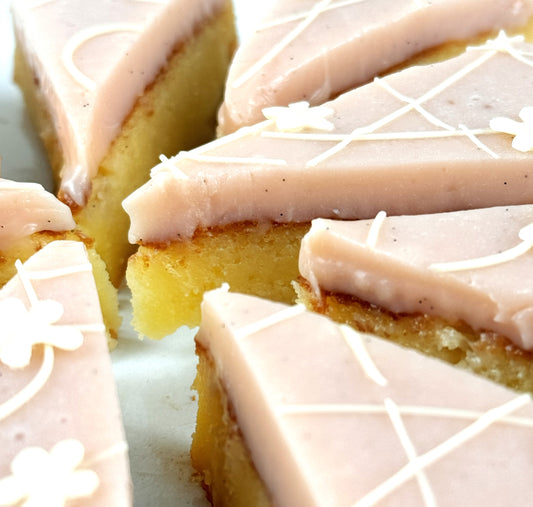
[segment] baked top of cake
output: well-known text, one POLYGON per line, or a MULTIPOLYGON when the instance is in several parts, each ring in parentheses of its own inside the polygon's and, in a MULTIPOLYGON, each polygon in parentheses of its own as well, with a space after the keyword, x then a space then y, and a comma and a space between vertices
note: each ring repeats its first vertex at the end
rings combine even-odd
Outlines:
POLYGON ((232 132, 243 126, 256 123, 262 119, 262 108, 270 106, 286 106, 291 103, 306 100, 315 106, 341 93, 365 83, 391 67, 426 49, 448 41, 472 38, 480 33, 524 24, 533 13, 533 3, 529 1, 502 0, 487 2, 483 0, 440 0, 436 1, 390 0, 281 0, 274 3, 259 26, 239 48, 230 68, 224 101, 219 114, 219 131, 225 134, 232 132))
POLYGON ((29 60, 51 113, 64 157, 60 186, 60 193, 65 201, 84 205, 90 188, 90 180, 97 172, 98 166, 135 102, 165 64, 168 57, 180 41, 185 41, 192 35, 199 24, 223 5, 223 0, 96 0, 89 3, 82 0, 18 0, 12 4, 16 39, 29 60))
POLYGON ((533 189, 532 155, 522 141, 528 138, 529 87, 533 84, 533 46, 501 32, 498 37, 455 58, 431 65, 413 67, 365 85, 321 106, 313 108, 302 102, 283 108, 266 108, 263 112, 269 119, 167 160, 152 169, 151 179, 122 203, 131 219, 130 242, 162 242, 190 238, 197 229, 244 221, 305 222, 315 218, 371 218, 384 209, 390 215, 437 212, 530 202, 533 189))
POLYGON ((131 505, 131 490, 126 445, 114 384, 104 327, 91 267, 83 244, 79 242, 56 241, 47 245, 23 264, 18 264, 18 274, 0 290, 1 331, 0 336, 0 446, 0 505, 14 505, 26 500, 39 505, 61 505, 70 500, 82 500, 75 505, 131 505))
POLYGON ((477 331, 493 331, 508 338, 517 346, 526 350, 533 350, 533 287, 531 275, 533 267, 533 205, 522 205, 424 215, 385 217, 381 213, 375 220, 341 221, 318 219, 313 221, 309 232, 302 241, 299 263, 300 272, 318 295, 321 290, 351 295, 397 313, 421 313, 445 318, 453 322, 464 321, 477 331))
POLYGON ((291 307, 221 290, 206 293, 203 304, 203 319, 197 338, 198 344, 210 354, 253 462, 275 505, 458 505, 529 505, 531 487, 528 472, 533 463, 533 406, 529 395, 521 395, 465 371, 371 336, 358 333, 299 307, 291 307))
POLYGON ((75 225, 70 208, 61 202, 52 194, 46 191, 39 183, 22 183, 0 178, 0 251, 8 248, 13 242, 22 237, 30 235, 35 232, 44 231, 70 231, 75 225))

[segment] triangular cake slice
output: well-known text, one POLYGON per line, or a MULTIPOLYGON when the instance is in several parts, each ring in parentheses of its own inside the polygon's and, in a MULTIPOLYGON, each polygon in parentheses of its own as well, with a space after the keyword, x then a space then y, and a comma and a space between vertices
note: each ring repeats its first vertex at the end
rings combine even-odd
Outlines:
POLYGON ((296 306, 291 307, 221 290, 206 293, 202 308, 202 322, 196 340, 200 363, 195 385, 199 393, 198 421, 192 449, 193 464, 202 474, 216 505, 336 506, 417 505, 529 505, 532 485, 527 472, 533 464, 533 404, 530 396, 512 391, 463 370, 367 334, 362 334, 296 306))
POLYGON ((97 250, 107 263, 115 286, 120 283, 127 255, 131 252, 126 239, 128 222, 120 206, 122 199, 148 179, 150 167, 155 164, 160 153, 172 154, 181 149, 189 149, 213 138, 217 111, 221 100, 227 68, 236 43, 231 0, 120 0, 111 2, 103 0, 16 0, 12 5, 16 43, 15 78, 24 93, 29 110, 47 149, 62 200, 71 206, 77 222, 88 236, 95 237, 97 250))
MULTIPOLYGON (((15 263, 16 259, 24 261, 48 243, 58 240, 72 240, 85 242, 93 268, 105 323, 110 338, 116 338, 122 321, 118 313, 118 297, 117 290, 111 283, 104 263, 94 248, 93 241, 80 232, 73 219, 70 208, 37 183, 17 182, 0 178, 0 287, 13 277, 16 272, 15 263)), ((111 346, 115 343, 110 341, 111 346)))
MULTIPOLYGON (((533 46, 503 34, 446 62, 407 69, 351 91, 324 105, 313 108, 301 103, 268 111, 272 119, 244 129, 194 150, 166 159, 153 170, 151 180, 124 201, 124 206, 131 218, 130 241, 145 245, 130 263, 128 279, 133 292, 134 312, 147 312, 136 321, 149 321, 154 311, 161 326, 160 335, 172 332, 175 322, 163 329, 165 320, 177 318, 180 324, 197 325, 201 292, 227 281, 235 290, 285 301, 294 296, 288 282, 297 276, 296 252, 304 229, 313 218, 373 218, 381 209, 390 214, 417 214, 505 205, 530 203, 533 192, 533 156, 529 124, 531 115, 529 90, 533 83, 533 46)), ((143 325, 140 332, 150 335, 153 331, 143 325)))
POLYGON ((111 367, 104 327, 91 266, 84 245, 74 241, 56 241, 47 245, 23 264, 17 262, 18 274, 0 290, 0 446, 0 505, 18 505, 25 501, 36 505, 69 505, 74 500, 83 501, 78 505, 111 506, 131 506, 131 490, 127 449, 111 367))
MULTIPOLYGON (((5 263, 6 252, 23 239, 36 233, 46 231, 52 233, 64 233, 72 230, 76 227, 70 208, 44 189, 41 184, 18 182, 0 178, 0 249, 5 263)), ((2 272, 0 276, 0 286, 12 277, 13 272, 7 273, 2 272)))
POLYGON ((314 220, 310 232, 303 238, 300 256, 300 272, 304 280, 300 294, 309 306, 360 329, 365 329, 457 362, 461 362, 509 384, 532 390, 533 306, 533 205, 521 205, 425 215, 386 217, 382 213, 374 220, 350 221, 314 220))
MULTIPOLYGON (((392 67, 427 49, 449 41, 470 40, 480 33, 524 25, 533 12, 533 4, 530 0, 517 3, 513 0, 488 1, 482 0, 441 0, 435 1, 390 0, 274 0, 262 22, 239 47, 230 67, 223 105, 219 113, 219 132, 226 134, 261 120, 263 107, 282 106, 305 100, 316 106, 340 94, 363 84, 392 67)), ((448 53, 459 50, 454 46, 445 48, 448 53)))

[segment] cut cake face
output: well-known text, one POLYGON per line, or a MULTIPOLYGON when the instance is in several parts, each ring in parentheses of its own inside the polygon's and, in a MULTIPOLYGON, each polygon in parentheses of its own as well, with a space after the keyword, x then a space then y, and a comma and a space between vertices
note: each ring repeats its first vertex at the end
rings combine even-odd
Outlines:
POLYGON ((61 172, 60 193, 66 201, 81 206, 85 204, 90 188, 90 180, 97 172, 98 166, 138 98, 161 70, 178 43, 187 40, 194 32, 198 25, 222 7, 224 0, 172 0, 168 2, 145 0, 99 0, 88 3, 83 0, 17 0, 12 6, 16 38, 39 83, 39 91, 50 112, 64 160, 61 172))
POLYGON ((521 349, 531 351, 533 347, 533 205, 523 205, 414 216, 384 217, 380 214, 375 220, 352 221, 314 220, 311 229, 302 242, 299 264, 301 274, 309 283, 316 294, 325 291, 353 296, 399 314, 413 314, 420 313, 444 318, 452 322, 464 321, 476 331, 492 331, 509 339, 521 349))
POLYGON ((131 219, 130 242, 154 243, 189 239, 197 229, 248 221, 288 223, 310 221, 314 218, 372 218, 382 209, 390 215, 429 213, 503 205, 529 203, 533 194, 533 154, 523 149, 530 138, 528 124, 529 91, 533 83, 533 46, 522 42, 521 37, 508 37, 502 32, 496 39, 470 49, 460 56, 437 64, 410 68, 349 92, 322 106, 310 109, 306 103, 298 103, 285 108, 271 108, 264 111, 270 119, 173 158, 166 159, 152 170, 151 180, 126 199, 123 204, 131 219))
POLYGON ((231 408, 231 414, 248 449, 251 462, 262 479, 273 505, 341 506, 402 505, 527 505, 530 500, 531 481, 527 472, 533 464, 533 406, 529 395, 521 395, 459 369, 369 335, 361 334, 297 307, 291 307, 219 290, 204 295, 202 323, 196 341, 211 359, 231 408))
POLYGON ((131 506, 131 490, 127 451, 107 346, 107 341, 91 267, 83 244, 79 242, 55 241, 46 246, 23 264, 18 264, 18 274, 0 290, 0 379, 0 505, 16 505, 26 500, 36 505, 62 505, 76 499, 76 505, 131 506))
POLYGON ((529 1, 502 0, 487 2, 483 0, 440 0, 436 1, 390 0, 279 0, 274 2, 268 13, 250 37, 241 44, 230 68, 224 102, 219 114, 219 129, 224 135, 262 120, 262 108, 273 106, 283 106, 304 100, 316 105, 367 82, 391 67, 426 49, 448 41, 470 39, 480 33, 525 24, 533 12, 533 3, 529 1))

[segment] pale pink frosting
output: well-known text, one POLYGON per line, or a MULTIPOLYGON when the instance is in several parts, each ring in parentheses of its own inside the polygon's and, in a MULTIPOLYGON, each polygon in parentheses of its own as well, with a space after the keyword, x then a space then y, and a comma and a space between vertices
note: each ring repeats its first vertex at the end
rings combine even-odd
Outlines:
POLYGON ((270 11, 251 37, 238 49, 229 72, 224 102, 219 114, 220 132, 226 134, 261 120, 261 110, 266 106, 283 105, 303 100, 318 104, 368 81, 385 70, 423 50, 447 41, 468 38, 484 31, 524 24, 533 11, 533 3, 529 0, 439 0, 435 1, 397 0, 280 0, 275 2, 270 11))
MULTIPOLYGON (((53 332, 37 327, 28 335, 28 315, 18 327, 4 315, 0 329, 0 499, 5 498, 7 485, 15 471, 10 467, 19 452, 38 446, 48 453, 58 444, 76 440, 85 452, 77 468, 90 471, 89 492, 75 505, 114 506, 128 506, 132 504, 127 449, 99 302, 91 266, 84 246, 81 242, 57 241, 47 245, 19 268, 19 273, 0 290, 0 311, 7 304, 19 304, 42 319, 50 317, 48 312, 37 312, 39 305, 57 305, 63 312, 53 319, 53 332), (13 368, 7 358, 8 347, 25 343, 29 339, 34 343, 27 366, 13 368), (12 403, 28 391, 23 402, 12 403), (82 343, 76 342, 76 333, 81 333, 82 343), (47 363, 50 368, 48 375, 43 374, 47 363), (66 328, 73 337, 65 338, 66 328), (12 336, 13 330, 18 330, 18 336, 12 336), (98 481, 94 489, 95 473, 98 481), (57 341, 57 345, 47 345, 57 341)), ((45 477, 46 469, 39 471, 35 477, 28 468, 25 482, 17 486, 21 495, 32 493, 35 504, 44 505, 43 488, 36 488, 31 478, 45 477)), ((82 482, 69 484, 64 477, 57 486, 68 490, 85 489, 82 482)), ((33 469, 43 465, 41 461, 33 463, 33 469)))
POLYGON ((482 261, 489 256, 505 252, 524 243, 519 235, 521 229, 533 223, 533 204, 427 215, 387 217, 377 229, 377 240, 374 246, 366 243, 373 222, 370 220, 347 222, 317 219, 313 223, 310 231, 303 239, 300 254, 300 272, 315 288, 352 295, 399 313, 423 313, 444 317, 453 321, 462 320, 478 330, 495 331, 509 338, 520 347, 529 350, 533 349, 533 286, 530 275, 533 271, 533 247, 533 236, 524 245, 524 252, 508 259, 495 257, 493 262, 483 266, 482 261), (477 260, 471 269, 460 269, 449 262, 477 260), (444 263, 444 267, 431 266, 444 263))
POLYGON ((268 116, 279 120, 279 129, 273 119, 248 127, 160 164, 153 170, 151 180, 126 199, 123 204, 131 219, 130 242, 161 242, 190 238, 196 229, 244 221, 305 222, 315 218, 371 218, 383 209, 389 214, 425 213, 530 202, 533 194, 533 154, 512 148, 513 136, 490 129, 491 122, 496 116, 517 120, 524 106, 531 104, 529 91, 533 84, 533 46, 502 34, 497 39, 448 61, 426 67, 414 67, 349 92, 323 106, 307 109, 301 104, 288 109, 268 109, 268 116))
POLYGON ((50 111, 65 160, 61 176, 61 190, 80 206, 84 204, 90 188, 90 180, 95 173, 111 142, 119 132, 125 118, 147 85, 151 83, 166 61, 170 53, 179 42, 187 40, 201 21, 211 16, 223 4, 223 0, 57 0, 15 0, 12 5, 16 37, 40 84, 39 89, 50 111))
POLYGON ((202 321, 197 340, 211 355, 255 467, 276 506, 386 506, 529 505, 533 491, 529 472, 533 463, 533 406, 529 395, 520 395, 465 371, 377 338, 337 326, 322 316, 251 297, 219 291, 206 293, 202 307, 202 321))
POLYGON ((75 227, 70 208, 61 202, 52 194, 46 191, 41 185, 34 183, 23 183, 0 179, 0 250, 4 250, 18 239, 39 231, 68 231, 75 227))

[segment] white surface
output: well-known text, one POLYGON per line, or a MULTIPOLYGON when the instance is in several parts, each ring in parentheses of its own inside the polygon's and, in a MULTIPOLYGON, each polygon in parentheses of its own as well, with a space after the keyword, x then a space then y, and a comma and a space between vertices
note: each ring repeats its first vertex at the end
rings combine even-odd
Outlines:
MULTIPOLYGON (((130 326, 131 310, 127 289, 121 289, 121 309, 124 319, 118 348, 112 353, 113 366, 121 402, 126 433, 130 448, 130 458, 134 487, 135 506, 189 506, 200 507, 208 505, 202 489, 192 478, 189 450, 196 414, 196 403, 190 387, 195 375, 196 359, 194 352, 194 331, 185 328, 160 341, 140 340, 130 326)), ((21 181, 38 181, 50 190, 52 181, 44 153, 30 125, 20 92, 12 82, 13 38, 7 0, 0 0, 0 155, 2 159, 0 175, 5 178, 21 181)), ((270 0, 235 0, 239 29, 242 38, 248 37, 255 19, 271 4, 270 0)))

